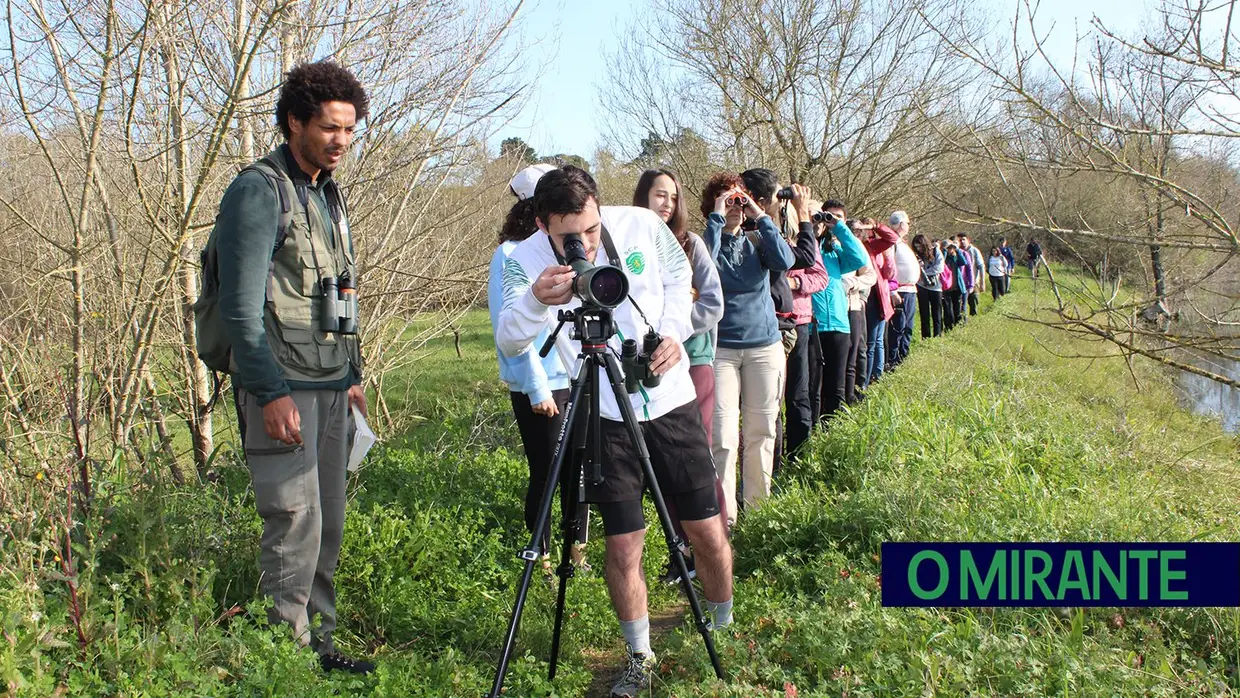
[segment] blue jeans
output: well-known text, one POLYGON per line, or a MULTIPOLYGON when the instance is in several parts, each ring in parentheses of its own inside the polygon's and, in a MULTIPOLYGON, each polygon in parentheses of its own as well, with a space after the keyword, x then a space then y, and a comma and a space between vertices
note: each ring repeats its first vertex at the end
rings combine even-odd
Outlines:
POLYGON ((868 375, 863 383, 867 388, 870 383, 878 380, 882 375, 884 371, 886 355, 885 350, 886 322, 880 315, 873 324, 867 325, 867 345, 868 375))
POLYGON ((908 292, 901 292, 902 305, 895 308, 895 313, 891 319, 893 345, 889 348, 887 366, 894 366, 906 358, 910 349, 917 307, 917 298, 916 293, 908 292))
POLYGON ((863 389, 882 375, 886 357, 884 348, 886 331, 886 321, 882 318, 883 313, 881 303, 873 291, 865 307, 866 317, 866 350, 867 362, 866 375, 858 378, 857 383, 863 389))

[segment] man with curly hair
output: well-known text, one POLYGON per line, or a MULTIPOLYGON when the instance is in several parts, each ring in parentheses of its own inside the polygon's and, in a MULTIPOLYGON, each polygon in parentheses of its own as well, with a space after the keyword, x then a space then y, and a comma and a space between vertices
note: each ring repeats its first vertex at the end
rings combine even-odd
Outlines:
POLYGON ((366 673, 375 668, 368 662, 350 659, 336 652, 331 638, 337 622, 333 577, 340 553, 345 516, 346 468, 353 428, 351 407, 366 413, 356 321, 356 264, 345 202, 332 174, 350 146, 356 124, 368 114, 366 91, 349 71, 330 60, 298 65, 288 73, 278 98, 276 117, 286 142, 242 171, 231 183, 223 197, 206 255, 207 283, 218 282, 218 310, 223 331, 199 341, 223 343, 223 363, 233 382, 245 453, 263 526, 260 559, 262 592, 271 598, 269 621, 291 625, 298 643, 314 647, 324 669, 366 673))

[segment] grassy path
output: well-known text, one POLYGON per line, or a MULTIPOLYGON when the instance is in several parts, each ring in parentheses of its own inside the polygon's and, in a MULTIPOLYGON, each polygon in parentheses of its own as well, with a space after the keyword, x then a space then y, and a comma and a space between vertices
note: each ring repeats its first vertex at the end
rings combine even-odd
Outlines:
MULTIPOLYGON (((586 665, 592 675, 592 679, 584 694, 584 698, 608 698, 612 686, 623 668, 626 655, 624 648, 611 647, 606 650, 585 653, 586 665)), ((685 623, 689 609, 687 601, 681 600, 651 611, 650 618, 651 639, 652 647, 656 648, 662 645, 662 640, 685 623)))
MULTIPOLYGON (((715 639, 730 680, 717 682, 676 590, 652 583, 650 601, 660 664, 653 696, 698 696, 1235 695, 1240 654, 1240 613, 1233 609, 893 609, 880 606, 879 547, 883 541, 948 540, 1240 540, 1240 440, 1175 405, 1166 376, 1137 361, 1135 385, 1123 360, 1100 347, 1006 315, 1030 316, 1048 299, 1023 284, 1010 296, 944 338, 918 342, 911 358, 813 439, 802 463, 785 468, 768 505, 743 515, 735 528, 736 624, 715 639)), ((485 312, 467 317, 459 359, 449 337, 393 382, 391 402, 406 423, 352 479, 342 559, 336 578, 340 602, 339 645, 374 658, 381 669, 367 679, 323 675, 278 632, 264 627, 256 593, 258 525, 245 466, 222 456, 218 482, 177 490, 121 463, 100 463, 97 512, 74 532, 75 598, 62 576, 63 535, 52 515, 9 519, 17 544, 0 548, 1 680, 12 696, 478 696, 490 685, 520 566, 513 553, 526 539, 521 513, 526 473, 507 401, 495 378, 495 359, 485 312)), ((507 696, 605 696, 624 653, 602 578, 602 552, 597 536, 587 552, 596 570, 571 582, 560 674, 553 685, 544 680, 554 597, 546 584, 534 584, 507 686, 507 696)), ((655 580, 666 558, 653 552, 644 559, 647 579, 655 580)), ((663 550, 661 533, 650 530, 647 551, 663 550)), ((63 502, 63 493, 49 489, 31 498, 63 502)))

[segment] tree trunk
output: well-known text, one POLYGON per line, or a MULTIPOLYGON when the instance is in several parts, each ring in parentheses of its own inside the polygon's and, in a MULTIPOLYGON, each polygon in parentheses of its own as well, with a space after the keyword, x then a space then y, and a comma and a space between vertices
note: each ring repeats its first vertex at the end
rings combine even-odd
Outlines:
MULTIPOLYGON (((180 315, 183 344, 183 364, 189 389, 188 425, 190 429, 195 465, 200 475, 205 474, 209 458, 214 449, 213 440, 213 420, 210 412, 211 382, 206 366, 198 359, 196 352, 196 331, 192 307, 197 297, 197 266, 195 237, 187 234, 179 252, 183 259, 177 271, 180 289, 180 315)), ((182 218, 188 214, 188 199, 190 186, 188 168, 188 145, 185 137, 183 107, 183 90, 176 47, 172 43, 172 27, 165 25, 162 51, 169 98, 169 116, 173 146, 172 151, 174 172, 173 181, 177 211, 176 223, 179 227, 182 218)))
POLYGON ((1166 288, 1161 256, 1161 246, 1157 245, 1151 245, 1149 249, 1153 276, 1156 296, 1161 304, 1165 305, 1166 297, 1166 288))
POLYGON ((243 72, 244 68, 243 63, 246 57, 246 36, 249 30, 249 0, 236 0, 236 21, 234 25, 233 54, 234 70, 243 76, 238 85, 237 96, 238 108, 237 112, 239 151, 239 160, 246 165, 256 160, 253 120, 249 114, 250 80, 248 71, 243 72))
MULTIPOLYGON (((91 484, 88 459, 89 451, 86 415, 85 366, 87 345, 85 336, 87 316, 85 304, 85 276, 83 268, 84 229, 87 216, 86 204, 88 193, 84 193, 79 215, 80 219, 74 230, 71 257, 71 284, 73 299, 73 326, 72 337, 71 394, 67 412, 71 425, 75 457, 77 461, 78 473, 79 506, 85 512, 91 497, 91 484)), ((87 179, 92 175, 88 169, 87 179)))
POLYGON ((170 472, 176 484, 184 484, 184 476, 172 445, 172 438, 168 429, 165 415, 159 402, 156 384, 149 368, 143 368, 143 383, 149 395, 148 403, 148 420, 154 423, 160 450, 168 460, 170 472))

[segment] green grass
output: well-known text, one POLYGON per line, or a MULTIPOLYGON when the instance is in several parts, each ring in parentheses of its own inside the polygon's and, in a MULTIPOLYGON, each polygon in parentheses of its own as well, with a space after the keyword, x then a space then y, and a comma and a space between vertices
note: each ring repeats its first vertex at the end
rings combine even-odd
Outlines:
MULTIPOLYGON (((769 505, 742 518, 736 534, 739 626, 724 647, 740 680, 710 689, 714 695, 758 695, 794 684, 802 695, 963 695, 975 692, 1003 695, 1215 695, 1234 692, 1235 680, 1225 672, 1238 661, 1236 610, 883 609, 880 604, 878 552, 882 541, 1236 540, 1237 442, 1214 423, 1176 408, 1167 377, 1143 364, 1136 367, 1143 389, 1137 391, 1122 360, 1066 360, 1055 353, 1098 353, 1099 347, 1071 342, 1055 330, 1013 320, 1003 314, 1033 315, 1034 298, 1027 293, 1002 299, 995 310, 940 339, 922 342, 907 363, 869 392, 868 399, 813 440, 811 457, 789 473, 794 478, 769 505)), ((664 689, 688 695, 701 679, 702 653, 684 632, 664 689)))
MULTIPOLYGON (((1016 695, 1224 695, 1236 692, 1240 612, 1214 609, 897 609, 880 606, 879 552, 883 540, 1236 540, 1238 439, 1176 406, 1167 377, 1144 363, 1135 364, 1139 390, 1122 359, 1062 359, 1100 349, 1044 327, 1010 319, 1048 301, 1022 282, 1014 293, 946 337, 918 343, 910 359, 813 439, 808 459, 783 471, 776 496, 763 508, 743 514, 735 531, 737 624, 716 637, 730 681, 713 681, 698 635, 686 624, 654 640, 662 662, 654 695, 797 696, 1016 695)), ((63 553, 63 493, 35 482, 31 500, 13 516, 0 543, 0 607, 4 607, 0 678, 14 695, 73 695, 476 696, 488 689, 520 566, 512 553, 525 542, 521 513, 526 468, 495 362, 486 313, 474 311, 463 318, 459 359, 451 335, 428 342, 423 357, 385 387, 393 413, 419 416, 405 432, 390 435, 354 479, 339 574, 341 642, 346 650, 374 656, 381 670, 369 679, 324 678, 279 635, 264 627, 256 596, 258 523, 243 464, 224 458, 219 482, 177 489, 122 462, 101 465, 95 513, 72 528, 78 600, 87 646, 79 648, 68 585, 54 556, 63 553)), ((596 537, 589 553, 598 571, 573 579, 560 674, 553 686, 544 677, 554 599, 549 587, 536 581, 521 632, 507 695, 583 695, 599 673, 613 670, 621 646, 601 575, 601 548, 596 537)), ((664 562, 661 536, 652 529, 645 563, 651 579, 664 562)), ((671 589, 652 588, 652 608, 683 614, 671 589)))
POLYGON ((385 379, 384 392, 393 412, 412 414, 429 419, 482 397, 491 397, 507 392, 499 378, 496 352, 487 309, 469 310, 459 317, 434 314, 418 319, 404 335, 405 341, 414 342, 422 335, 438 334, 426 340, 409 366, 385 379), (459 341, 453 334, 452 329, 459 331, 459 341))

